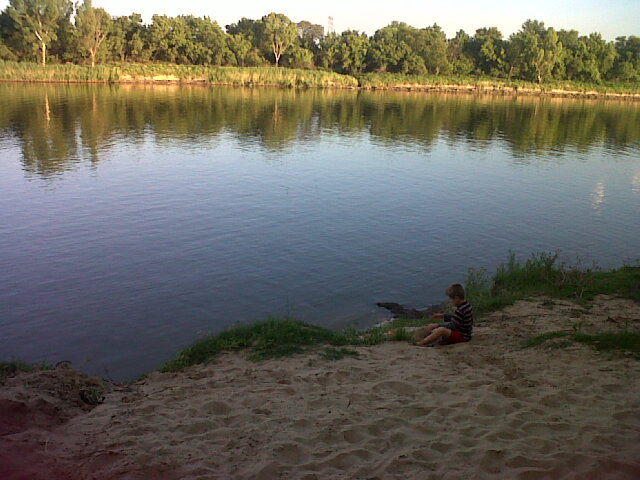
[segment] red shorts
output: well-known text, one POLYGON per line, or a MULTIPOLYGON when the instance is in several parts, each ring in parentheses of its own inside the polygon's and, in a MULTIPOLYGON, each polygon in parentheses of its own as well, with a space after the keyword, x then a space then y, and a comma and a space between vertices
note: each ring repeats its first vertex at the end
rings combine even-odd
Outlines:
POLYGON ((453 344, 466 342, 469 340, 466 340, 461 332, 456 330, 452 330, 450 336, 446 339, 444 343, 447 344, 453 344))

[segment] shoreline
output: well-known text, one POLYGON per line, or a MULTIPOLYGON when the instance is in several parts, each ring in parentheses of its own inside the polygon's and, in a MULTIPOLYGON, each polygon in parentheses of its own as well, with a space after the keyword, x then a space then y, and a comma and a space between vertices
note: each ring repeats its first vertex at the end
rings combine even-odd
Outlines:
POLYGON ((306 85, 296 86, 273 83, 259 83, 212 82, 205 79, 157 78, 133 78, 115 81, 104 80, 22 79, 0 79, 0 83, 47 84, 86 85, 136 85, 169 86, 235 87, 242 88, 270 88, 334 90, 345 90, 374 92, 379 91, 441 93, 471 95, 489 95, 507 97, 519 97, 560 98, 606 100, 640 101, 640 93, 610 92, 602 92, 595 90, 582 91, 557 88, 540 88, 501 86, 496 85, 489 86, 466 84, 411 84, 352 86, 328 85, 306 85))
POLYGON ((107 64, 94 67, 71 64, 54 64, 43 67, 36 64, 6 61, 0 61, 0 83, 100 84, 113 85, 180 85, 252 87, 368 91, 398 91, 511 96, 601 99, 612 99, 626 101, 640 101, 640 86, 628 83, 592 84, 566 80, 552 81, 542 85, 515 79, 466 76, 417 76, 383 73, 369 73, 353 76, 325 70, 307 70, 278 67, 212 67, 170 64, 107 64))
POLYGON ((566 300, 543 298, 523 300, 487 315, 477 324, 475 338, 467 344, 421 348, 398 342, 356 346, 357 355, 334 361, 323 359, 316 350, 285 358, 250 361, 246 352, 226 352, 207 363, 192 366, 176 372, 154 372, 139 381, 121 385, 89 377, 63 365, 56 369, 20 374, 8 379, 1 391, 0 476, 8 480, 31 479, 164 480, 270 479, 279 477, 303 480, 357 478, 404 479, 408 478, 453 479, 609 478, 632 480, 640 476, 640 446, 634 441, 640 433, 640 362, 633 356, 603 353, 583 344, 566 345, 559 338, 546 345, 523 348, 522 340, 559 329, 615 332, 640 328, 640 314, 635 300, 601 295, 585 306, 566 300), (104 401, 93 406, 77 396, 93 387, 104 387, 104 401))
POLYGON ((418 84, 408 84, 406 85, 381 86, 359 87, 359 89, 375 91, 380 90, 430 92, 450 93, 473 94, 490 94, 498 96, 529 96, 563 98, 572 98, 629 100, 636 101, 640 100, 640 93, 599 92, 594 90, 588 91, 570 90, 554 88, 547 89, 543 88, 514 87, 502 86, 482 86, 467 84, 456 85, 418 84))

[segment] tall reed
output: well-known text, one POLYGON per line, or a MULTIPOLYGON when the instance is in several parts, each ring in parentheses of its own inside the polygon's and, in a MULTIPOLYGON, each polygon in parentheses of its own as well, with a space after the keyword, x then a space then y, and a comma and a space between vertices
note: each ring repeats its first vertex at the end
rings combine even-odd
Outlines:
POLYGON ((337 88, 356 88, 359 84, 354 77, 326 71, 293 69, 270 67, 213 67, 167 64, 139 64, 127 63, 100 65, 93 67, 70 64, 63 64, 43 66, 33 63, 6 61, 0 61, 0 80, 10 81, 83 83, 87 82, 106 83, 142 82, 147 83, 201 83, 219 85, 252 86, 261 86, 337 88))

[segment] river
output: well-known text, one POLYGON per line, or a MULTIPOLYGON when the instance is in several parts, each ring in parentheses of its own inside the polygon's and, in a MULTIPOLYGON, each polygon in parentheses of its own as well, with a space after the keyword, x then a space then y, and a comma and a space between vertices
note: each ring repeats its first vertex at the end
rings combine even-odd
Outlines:
POLYGON ((493 270, 513 252, 521 259, 534 252, 560 251, 563 259, 586 266, 614 267, 640 259, 640 102, 413 93, 159 86, 111 86, 0 84, 0 359, 55 362, 68 359, 84 371, 124 380, 158 367, 200 336, 217 332, 234 323, 289 316, 332 328, 369 326, 388 316, 374 305, 378 301, 394 301, 419 307, 444 300, 444 290, 451 282, 464 281, 469 268, 493 270))

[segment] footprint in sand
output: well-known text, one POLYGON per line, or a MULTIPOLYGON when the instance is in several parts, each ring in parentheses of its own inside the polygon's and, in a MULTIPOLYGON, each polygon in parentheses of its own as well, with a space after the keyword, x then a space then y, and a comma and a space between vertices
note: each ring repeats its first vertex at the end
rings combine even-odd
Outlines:
POLYGON ((227 403, 220 401, 214 400, 203 404, 202 409, 204 412, 215 415, 226 415, 232 410, 227 403))
POLYGON ((376 384, 371 389, 376 393, 384 394, 382 393, 392 392, 399 395, 410 396, 415 395, 417 389, 412 385, 408 383, 399 381, 384 381, 376 384))
POLYGON ((501 405, 483 402, 484 403, 480 403, 476 409, 478 415, 483 416, 489 416, 491 417, 502 416, 506 414, 505 408, 501 405))
POLYGON ((347 443, 356 444, 360 443, 369 438, 366 428, 361 426, 356 425, 342 431, 341 433, 347 443))
POLYGON ((504 451, 495 449, 490 449, 485 452, 479 463, 480 468, 487 473, 498 473, 501 471, 505 456, 504 451))
POLYGON ((299 444, 291 443, 281 443, 273 446, 273 455, 277 461, 286 465, 295 466, 304 463, 308 460, 308 455, 305 451, 299 444))

